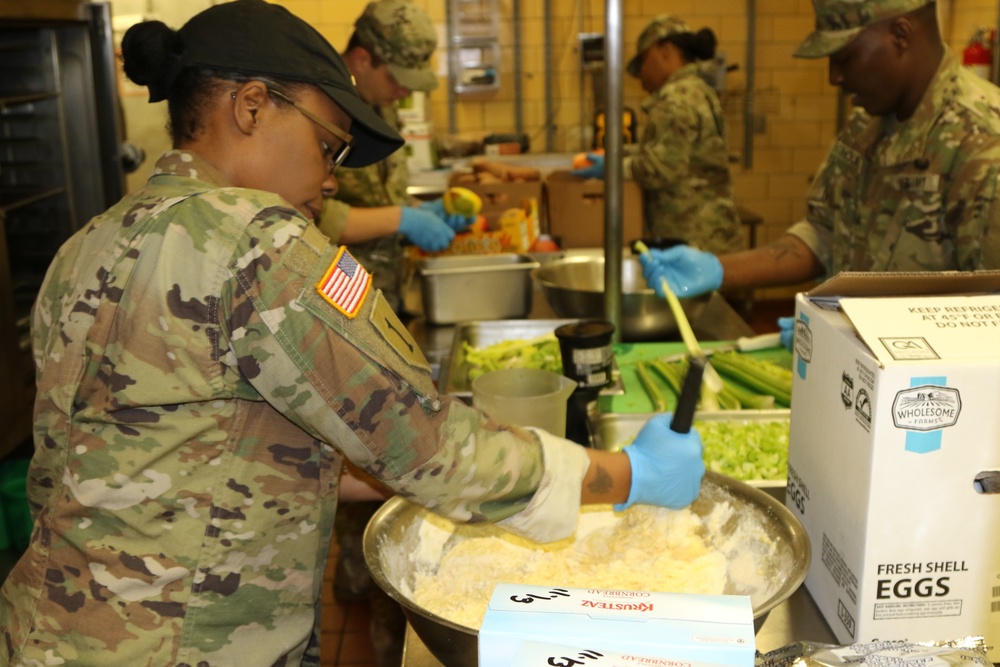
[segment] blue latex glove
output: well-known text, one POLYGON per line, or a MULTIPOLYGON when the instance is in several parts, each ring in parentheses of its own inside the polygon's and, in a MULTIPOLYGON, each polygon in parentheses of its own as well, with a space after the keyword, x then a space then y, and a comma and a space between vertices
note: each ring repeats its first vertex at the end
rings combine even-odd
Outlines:
POLYGON ((780 317, 777 321, 780 331, 780 340, 782 345, 789 351, 793 351, 793 346, 795 326, 795 317, 780 317))
POLYGON ((572 170, 571 174, 579 177, 604 179, 605 159, 603 155, 595 153, 588 153, 587 157, 591 164, 585 168, 572 170))
POLYGON ((446 213, 444 207, 442 198, 426 202, 419 205, 418 209, 432 213, 444 221, 453 231, 461 231, 475 222, 475 216, 469 217, 456 214, 450 214, 446 213))
POLYGON ((661 283, 661 278, 665 278, 672 291, 680 298, 695 297, 717 289, 722 285, 723 271, 721 263, 714 254, 698 250, 685 245, 678 245, 664 250, 654 249, 639 256, 647 284, 661 297, 665 296, 661 283))
POLYGON ((432 213, 418 208, 403 206, 398 231, 423 250, 431 252, 441 251, 448 247, 455 235, 454 230, 440 218, 432 213))
POLYGON ((623 510, 637 503, 669 507, 675 509, 686 507, 697 498, 705 471, 702 440, 697 430, 693 429, 687 434, 676 433, 669 428, 671 414, 659 414, 649 420, 630 445, 625 446, 623 450, 629 457, 632 470, 632 483, 627 503, 614 505, 616 510, 623 510))

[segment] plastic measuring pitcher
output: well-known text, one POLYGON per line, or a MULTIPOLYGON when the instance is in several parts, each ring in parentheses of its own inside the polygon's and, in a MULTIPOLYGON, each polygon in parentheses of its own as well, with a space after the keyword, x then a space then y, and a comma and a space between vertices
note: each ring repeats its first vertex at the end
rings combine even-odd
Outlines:
POLYGON ((512 368, 488 372, 474 379, 471 384, 473 405, 487 412, 498 420, 517 425, 538 427, 560 437, 565 437, 567 400, 577 386, 576 382, 564 376, 544 370, 527 368, 512 368))

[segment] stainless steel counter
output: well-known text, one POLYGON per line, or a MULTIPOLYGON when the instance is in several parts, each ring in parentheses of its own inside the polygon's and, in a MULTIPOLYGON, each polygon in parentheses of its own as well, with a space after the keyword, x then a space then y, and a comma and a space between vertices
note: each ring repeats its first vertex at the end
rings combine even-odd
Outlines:
MULTIPOLYGON (((812 598, 803 585, 784 603, 772 610, 760 631, 756 636, 756 650, 765 653, 797 640, 807 640, 834 644, 838 643, 830 627, 822 617, 812 598)), ((442 663, 433 656, 413 630, 408 625, 402 665, 406 667, 443 667, 442 663)))
MULTIPOLYGON (((450 351, 455 331, 455 326, 438 326, 430 324, 420 314, 422 310, 419 277, 414 275, 404 295, 404 308, 412 317, 407 324, 407 329, 421 348, 433 368, 438 369, 450 351)), ((742 336, 752 336, 755 332, 728 302, 717 292, 712 295, 703 311, 690 324, 699 340, 710 341, 734 340, 742 336)), ((548 303, 540 286, 536 281, 533 287, 532 304, 528 319, 559 319, 548 303)), ((568 252, 573 253, 604 252, 600 249, 579 249, 568 252)), ((680 341, 679 335, 671 340, 680 341)))

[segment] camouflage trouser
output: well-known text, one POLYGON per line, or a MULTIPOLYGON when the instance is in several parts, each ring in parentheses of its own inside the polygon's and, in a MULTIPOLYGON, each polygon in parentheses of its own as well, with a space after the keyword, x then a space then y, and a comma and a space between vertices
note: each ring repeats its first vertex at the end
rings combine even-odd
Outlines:
POLYGON ((339 601, 367 601, 370 607, 371 621, 370 632, 378 667, 397 667, 401 665, 406 623, 401 607, 374 583, 365 562, 362 547, 363 532, 368 522, 381 505, 382 501, 365 501, 361 502, 342 502, 338 506, 335 522, 335 531, 339 549, 338 560, 334 577, 334 593, 339 601))

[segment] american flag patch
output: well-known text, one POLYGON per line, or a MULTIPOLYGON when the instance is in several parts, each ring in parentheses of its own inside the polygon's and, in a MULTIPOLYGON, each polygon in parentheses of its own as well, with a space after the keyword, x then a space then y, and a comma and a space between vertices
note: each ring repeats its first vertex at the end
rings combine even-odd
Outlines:
POLYGON ((345 247, 341 247, 323 278, 316 286, 317 290, 323 298, 349 318, 355 317, 359 311, 371 286, 371 276, 350 254, 345 247))

